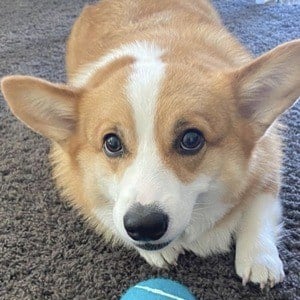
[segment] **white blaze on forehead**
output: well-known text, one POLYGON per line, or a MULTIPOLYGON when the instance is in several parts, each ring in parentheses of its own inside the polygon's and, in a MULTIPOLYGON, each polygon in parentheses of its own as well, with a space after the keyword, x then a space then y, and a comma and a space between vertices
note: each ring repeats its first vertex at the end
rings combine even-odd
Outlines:
MULTIPOLYGON (((149 43, 144 43, 134 47, 137 52, 134 56, 136 60, 132 67, 132 72, 129 78, 126 90, 128 99, 133 109, 138 139, 138 145, 137 156, 131 167, 130 165, 123 176, 122 187, 130 193, 136 194, 137 198, 143 198, 144 202, 155 200, 156 196, 155 188, 159 189, 157 180, 162 170, 162 165, 158 156, 154 135, 154 123, 157 100, 159 96, 160 88, 165 72, 165 65, 160 58, 163 52, 159 47, 149 43)), ((140 202, 140 199, 135 199, 140 202)))
POLYGON ((153 139, 154 117, 157 100, 160 88, 160 84, 163 78, 165 71, 165 66, 159 57, 162 55, 162 51, 157 47, 152 44, 144 44, 139 46, 142 48, 134 48, 138 53, 134 56, 138 59, 133 65, 132 71, 127 88, 128 99, 134 111, 137 132, 140 139, 154 140, 153 139))
POLYGON ((87 84, 88 80, 97 73, 98 70, 119 59, 125 56, 130 56, 141 62, 153 61, 157 58, 158 59, 163 53, 161 49, 154 44, 149 42, 143 41, 135 42, 130 44, 126 44, 117 49, 113 50, 107 54, 101 57, 97 60, 83 66, 78 72, 75 77, 70 80, 70 84, 75 87, 80 88, 87 84))

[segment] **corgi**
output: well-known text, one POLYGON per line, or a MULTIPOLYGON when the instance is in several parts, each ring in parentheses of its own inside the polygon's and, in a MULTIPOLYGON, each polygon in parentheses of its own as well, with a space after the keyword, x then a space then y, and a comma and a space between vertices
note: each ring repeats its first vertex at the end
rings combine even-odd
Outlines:
POLYGON ((285 43, 257 58, 253 57, 224 27, 217 13, 207 0, 104 0, 99 3, 86 6, 74 25, 67 43, 66 60, 67 84, 57 84, 33 77, 17 75, 4 77, 1 82, 2 93, 14 115, 32 129, 50 139, 53 143, 50 157, 53 167, 53 175, 63 196, 70 201, 108 242, 121 243, 137 251, 151 266, 162 267, 175 264, 179 254, 189 250, 201 256, 229 251, 232 239, 236 242, 235 268, 243 283, 251 282, 272 287, 284 279, 284 269, 275 243, 280 229, 281 206, 278 198, 282 152, 278 116, 295 103, 300 94, 300 39, 285 43))

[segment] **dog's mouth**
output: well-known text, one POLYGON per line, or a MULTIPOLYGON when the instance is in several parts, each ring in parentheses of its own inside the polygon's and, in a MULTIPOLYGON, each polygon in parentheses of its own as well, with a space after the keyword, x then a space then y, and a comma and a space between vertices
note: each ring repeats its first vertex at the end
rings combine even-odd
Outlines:
POLYGON ((144 250, 150 251, 154 251, 159 250, 164 248, 168 245, 169 245, 171 241, 167 241, 169 242, 166 242, 158 244, 147 243, 141 244, 136 244, 134 245, 144 250))

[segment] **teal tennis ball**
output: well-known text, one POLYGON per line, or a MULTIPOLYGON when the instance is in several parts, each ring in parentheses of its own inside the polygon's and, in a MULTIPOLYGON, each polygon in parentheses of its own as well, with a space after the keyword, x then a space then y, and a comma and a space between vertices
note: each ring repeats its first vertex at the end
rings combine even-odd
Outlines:
POLYGON ((167 279, 159 278, 154 279, 150 279, 139 283, 127 290, 126 293, 122 296, 120 300, 197 300, 190 292, 187 287, 184 286, 177 282, 167 279))

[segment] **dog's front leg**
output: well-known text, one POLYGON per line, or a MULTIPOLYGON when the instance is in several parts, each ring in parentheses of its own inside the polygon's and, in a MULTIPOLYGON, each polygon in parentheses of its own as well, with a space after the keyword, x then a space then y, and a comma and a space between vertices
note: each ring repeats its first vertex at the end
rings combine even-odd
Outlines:
POLYGON ((242 278, 244 286, 249 280, 255 283, 259 283, 261 288, 269 284, 272 288, 277 283, 282 281, 284 277, 283 265, 280 259, 276 245, 276 237, 280 227, 278 224, 281 214, 280 201, 270 194, 262 194, 250 202, 241 220, 237 233, 235 266, 237 274, 242 278))

